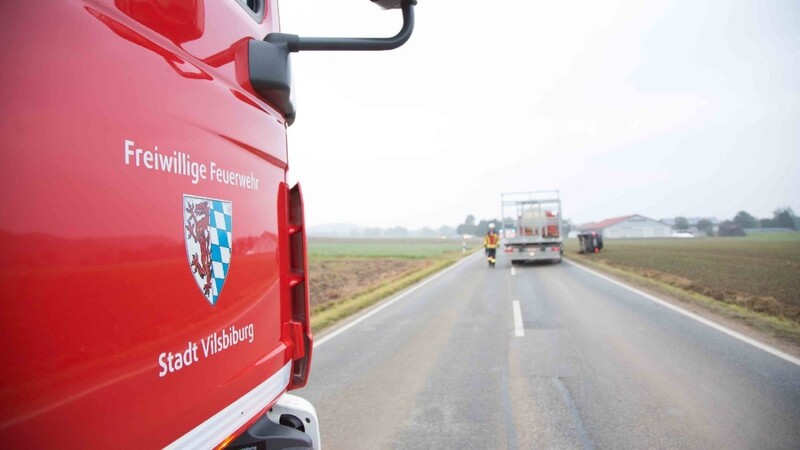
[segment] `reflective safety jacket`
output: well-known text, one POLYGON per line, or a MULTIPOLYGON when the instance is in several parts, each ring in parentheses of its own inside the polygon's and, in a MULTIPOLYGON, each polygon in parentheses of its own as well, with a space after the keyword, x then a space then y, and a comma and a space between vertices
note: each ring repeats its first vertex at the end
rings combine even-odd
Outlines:
POLYGON ((500 239, 498 233, 490 231, 485 235, 484 242, 484 247, 486 248, 493 249, 498 247, 500 239))

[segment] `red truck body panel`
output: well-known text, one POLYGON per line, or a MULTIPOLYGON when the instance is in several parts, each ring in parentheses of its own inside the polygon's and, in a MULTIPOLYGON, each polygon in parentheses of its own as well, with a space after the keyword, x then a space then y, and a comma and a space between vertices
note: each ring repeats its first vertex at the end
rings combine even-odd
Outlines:
MULTIPOLYGON (((261 23, 233 0, 183 2, 158 10, 141 1, 87 1, 3 4, 0 16, 4 69, 0 86, 0 140, 2 147, 0 221, 0 290, 2 298, 3 367, 0 391, 0 441, 9 447, 110 448, 150 448, 167 446, 244 397, 248 402, 234 428, 240 429, 288 388, 295 347, 289 284, 292 268, 277 250, 290 213, 278 207, 285 204, 287 159, 285 118, 253 92, 246 79, 246 42, 277 30, 276 1, 268 1, 261 23), (196 236, 208 230, 207 216, 187 217, 187 199, 207 206, 212 198, 227 206, 217 220, 227 221, 228 242, 214 247, 196 236), (210 260, 191 246, 231 251, 222 276, 215 267, 216 294, 203 291, 210 260), (200 256, 193 269, 192 256, 200 256)), ((207 432, 217 444, 230 435, 232 424, 207 432)))

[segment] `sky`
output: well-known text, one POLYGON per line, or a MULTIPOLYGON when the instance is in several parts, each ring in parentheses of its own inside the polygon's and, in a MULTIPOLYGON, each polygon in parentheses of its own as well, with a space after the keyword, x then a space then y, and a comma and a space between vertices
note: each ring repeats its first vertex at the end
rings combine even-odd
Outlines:
MULTIPOLYGON (((774 209, 788 206, 800 215, 800 2, 793 0, 691 0, 664 2, 620 1, 418 0, 414 33, 404 46, 389 52, 302 52, 291 55, 298 117, 289 130, 289 180, 302 183, 308 224, 349 223, 374 227, 459 225, 469 213, 480 219, 500 218, 500 193, 558 189, 564 216, 577 224, 636 213, 653 218, 712 216, 724 221, 742 209, 757 217, 771 217, 774 209)), ((281 0, 281 30, 302 36, 393 36, 402 24, 400 10, 384 11, 365 0, 281 0)))

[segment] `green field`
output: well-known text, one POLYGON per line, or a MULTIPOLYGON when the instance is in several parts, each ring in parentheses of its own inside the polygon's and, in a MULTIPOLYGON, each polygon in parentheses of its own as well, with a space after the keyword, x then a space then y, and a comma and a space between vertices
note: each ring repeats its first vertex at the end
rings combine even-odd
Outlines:
MULTIPOLYGON (((362 258, 400 258, 419 259, 434 258, 448 253, 461 252, 463 243, 461 239, 432 239, 414 238, 407 239, 397 238, 308 238, 308 250, 309 258, 357 257, 362 258)), ((481 243, 473 239, 466 242, 469 248, 473 248, 481 243)))
POLYGON ((679 239, 604 240, 605 247, 601 253, 596 255, 579 255, 577 241, 571 238, 566 245, 568 255, 579 260, 600 262, 613 266, 631 270, 641 275, 657 279, 673 286, 705 295, 727 303, 736 304, 757 312, 764 312, 800 323, 800 233, 740 237, 679 239))

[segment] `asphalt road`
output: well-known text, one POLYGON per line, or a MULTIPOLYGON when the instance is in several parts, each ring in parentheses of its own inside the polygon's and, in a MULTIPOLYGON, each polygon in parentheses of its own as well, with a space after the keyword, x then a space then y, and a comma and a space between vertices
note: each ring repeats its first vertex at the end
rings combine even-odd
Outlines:
POLYGON ((481 255, 473 255, 434 279, 382 305, 360 321, 317 338, 309 385, 298 393, 316 406, 321 426, 323 447, 329 449, 486 449, 590 448, 607 449, 800 449, 800 366, 687 316, 571 264, 514 267, 501 259, 495 269, 487 268, 481 255), (519 319, 515 320, 515 300, 518 304, 519 319))

